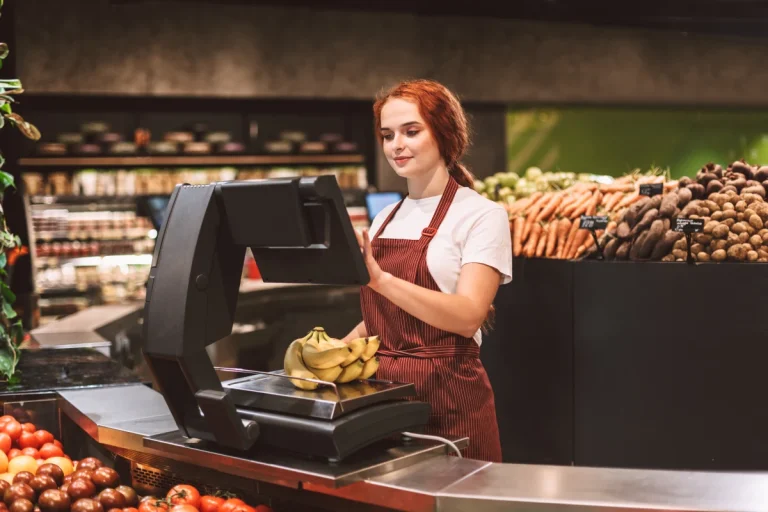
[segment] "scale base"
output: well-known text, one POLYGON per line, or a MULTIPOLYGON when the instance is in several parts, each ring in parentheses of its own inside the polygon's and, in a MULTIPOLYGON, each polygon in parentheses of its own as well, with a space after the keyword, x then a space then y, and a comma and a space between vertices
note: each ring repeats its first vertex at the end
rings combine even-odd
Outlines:
POLYGON ((237 408, 239 415, 244 419, 257 421, 260 433, 256 445, 265 445, 305 455, 324 458, 331 462, 338 462, 364 447, 403 431, 419 431, 427 424, 431 408, 428 403, 402 400, 377 404, 348 413, 334 420, 325 420, 280 414, 257 410, 237 408))

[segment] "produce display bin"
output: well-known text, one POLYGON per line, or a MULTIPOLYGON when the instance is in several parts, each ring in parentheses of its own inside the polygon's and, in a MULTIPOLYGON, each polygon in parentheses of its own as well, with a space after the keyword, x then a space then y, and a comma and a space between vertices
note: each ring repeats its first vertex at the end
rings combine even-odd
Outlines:
POLYGON ((723 470, 768 469, 768 413, 759 405, 768 382, 763 363, 768 359, 761 292, 768 283, 768 264, 703 264, 632 262, 564 261, 519 258, 515 263, 514 283, 501 287, 496 299, 496 326, 483 343, 482 356, 495 391, 505 462, 591 466, 723 470), (713 309, 714 297, 722 306, 713 309))

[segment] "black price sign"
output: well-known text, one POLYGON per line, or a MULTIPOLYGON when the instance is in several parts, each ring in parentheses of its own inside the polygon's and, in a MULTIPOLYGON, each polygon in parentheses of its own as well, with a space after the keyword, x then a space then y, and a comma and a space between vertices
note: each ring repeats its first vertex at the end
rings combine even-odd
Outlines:
POLYGON ((580 229, 587 229, 592 230, 605 229, 609 222, 609 218, 606 216, 580 216, 580 229))
POLYGON ((674 231, 678 232, 682 232, 687 234, 692 233, 697 233, 702 231, 704 226, 704 219, 697 219, 677 218, 675 224, 674 231))
POLYGON ((651 197, 662 194, 663 192, 663 183, 654 183, 650 184, 641 184, 639 187, 639 194, 651 197))

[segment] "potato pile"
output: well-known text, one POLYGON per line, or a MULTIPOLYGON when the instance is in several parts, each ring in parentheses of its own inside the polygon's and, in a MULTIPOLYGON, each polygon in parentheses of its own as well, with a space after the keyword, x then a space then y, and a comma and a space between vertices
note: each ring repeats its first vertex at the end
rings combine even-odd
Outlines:
MULTIPOLYGON (((682 217, 695 219, 700 218, 705 220, 703 232, 692 235, 691 253, 696 261, 731 261, 768 262, 768 204, 765 199, 768 182, 768 166, 754 167, 742 160, 733 162, 725 171, 721 166, 709 163, 697 173, 696 181, 686 178, 680 179, 680 185, 694 192, 698 197, 690 202, 681 213, 682 217)), ((665 256, 663 261, 683 261, 686 257, 687 244, 685 238, 674 241, 672 253, 665 256)))
MULTIPOLYGON (((674 244, 685 236, 673 230, 676 219, 692 201, 693 193, 685 187, 662 194, 641 198, 619 216, 615 230, 608 229, 601 241, 605 260, 660 261, 672 251, 674 244)), ((594 255, 594 251, 589 255, 594 255)))

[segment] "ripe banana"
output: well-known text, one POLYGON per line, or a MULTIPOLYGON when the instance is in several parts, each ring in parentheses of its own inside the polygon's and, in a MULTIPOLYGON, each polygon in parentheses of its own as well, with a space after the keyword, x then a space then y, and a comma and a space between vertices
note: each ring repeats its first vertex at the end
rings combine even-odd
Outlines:
POLYGON ((358 338, 349 342, 347 345, 350 349, 352 351, 345 361, 341 363, 341 366, 345 367, 351 364, 356 360, 360 358, 367 345, 367 338, 358 338))
POLYGON ((359 378, 362 373, 363 369, 365 365, 362 361, 358 359, 353 363, 345 367, 335 382, 338 383, 347 383, 359 378))
POLYGON ((314 369, 310 370, 316 375, 318 379, 328 382, 333 382, 339 377, 343 370, 342 366, 337 366, 327 369, 314 369))
POLYGON ((360 357, 362 361, 366 362, 374 356, 380 345, 380 341, 378 336, 367 337, 367 344, 363 352, 360 357))
MULTIPOLYGON (((303 363, 301 357, 301 340, 295 340, 289 346, 284 358, 284 369, 286 374, 291 377, 307 378, 312 379, 317 379, 317 376, 308 369, 303 363)), ((292 379, 291 381, 294 386, 300 389, 307 390, 314 390, 318 387, 318 383, 292 379)))
POLYGON ((380 361, 378 357, 373 357, 365 362, 362 372, 359 378, 362 379, 367 379, 374 375, 377 370, 379 366, 380 361))
POLYGON ((318 369, 329 369, 335 366, 339 366, 349 355, 351 351, 345 344, 343 347, 329 347, 326 345, 319 349, 313 344, 308 343, 304 345, 302 352, 302 358, 307 367, 318 369))
POLYGON ((321 345, 322 335, 322 331, 315 329, 313 329, 308 335, 305 339, 304 343, 301 345, 305 346, 310 345, 315 346, 318 350, 322 350, 321 345))

